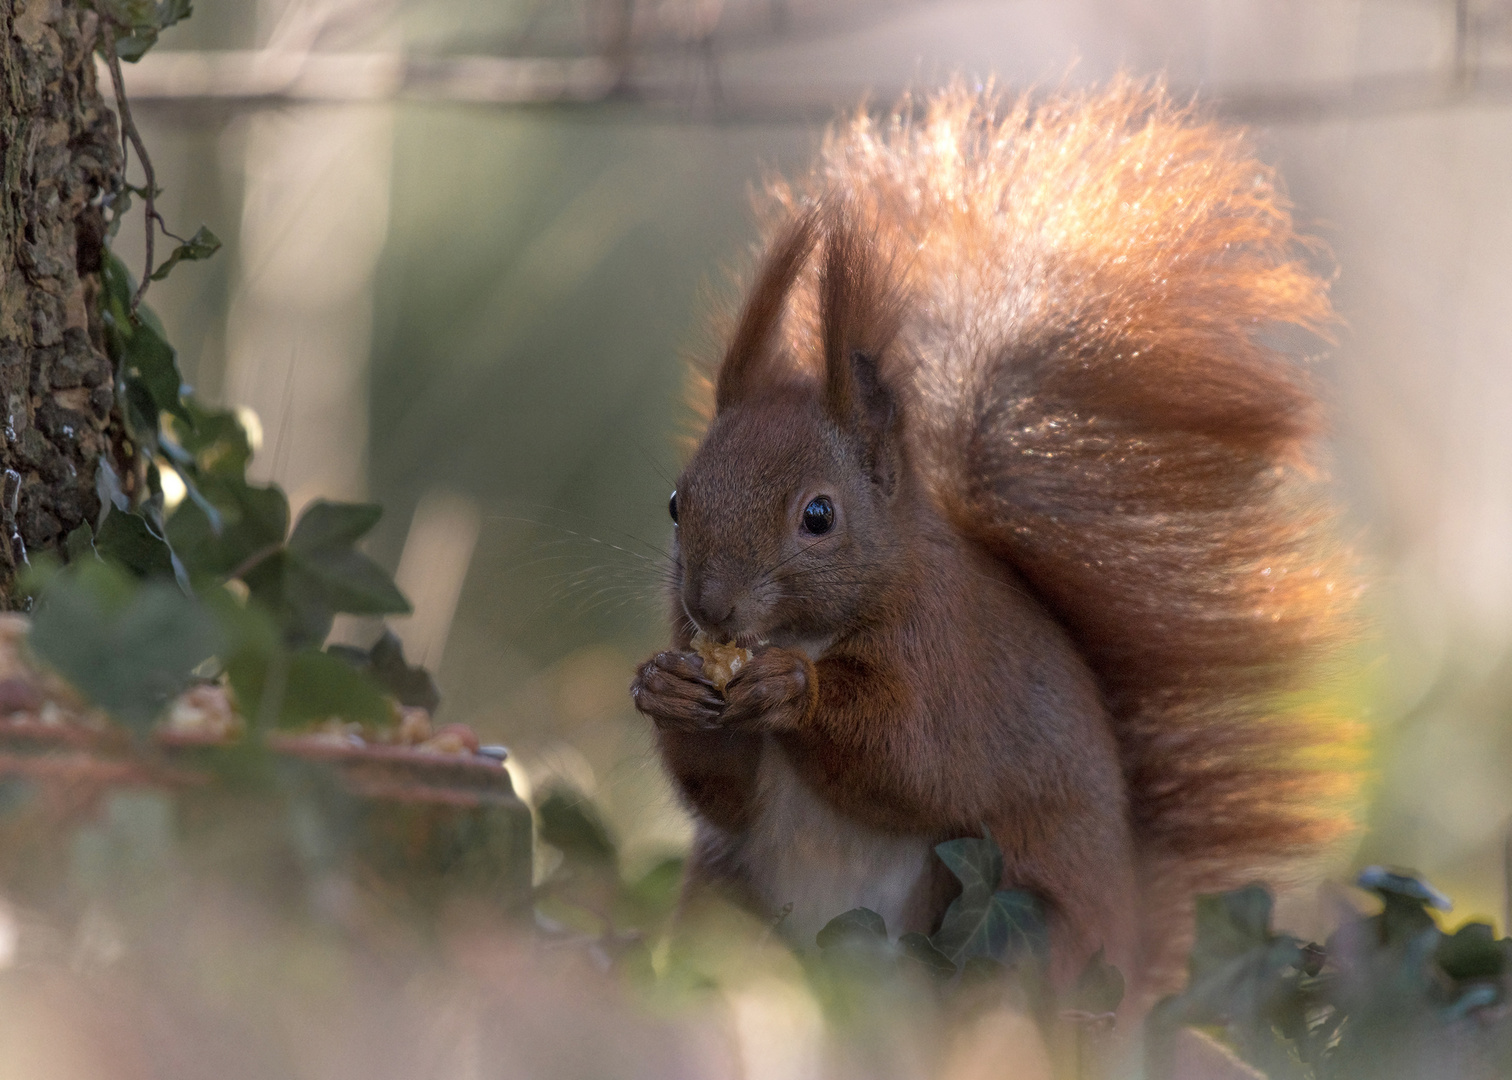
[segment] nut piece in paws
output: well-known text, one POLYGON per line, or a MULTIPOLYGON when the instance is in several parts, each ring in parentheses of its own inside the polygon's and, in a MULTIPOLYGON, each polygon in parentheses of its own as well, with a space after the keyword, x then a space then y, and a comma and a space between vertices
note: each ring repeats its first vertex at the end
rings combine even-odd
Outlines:
POLYGON ((753 656, 752 651, 741 647, 732 642, 721 644, 708 637, 702 630, 692 636, 691 647, 703 660, 705 676, 721 694, 729 682, 753 656))

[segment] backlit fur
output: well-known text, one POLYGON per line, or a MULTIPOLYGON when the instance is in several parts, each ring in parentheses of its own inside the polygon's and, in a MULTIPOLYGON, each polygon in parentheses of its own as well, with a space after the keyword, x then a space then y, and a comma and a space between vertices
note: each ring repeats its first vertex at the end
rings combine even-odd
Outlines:
MULTIPOLYGON (((790 902, 856 906, 932 843, 990 828, 1007 855, 1005 883, 1033 888, 1050 899, 1063 973, 1102 944, 1148 989, 1169 986, 1179 967, 1191 895, 1271 873, 1340 835, 1339 798, 1352 779, 1337 763, 1347 727, 1292 717, 1278 703, 1344 635, 1357 587, 1327 533, 1331 515, 1308 466, 1319 413, 1303 371, 1268 345, 1279 326, 1324 331, 1333 314, 1274 178, 1238 132, 1210 123, 1151 88, 1123 80, 1109 89, 1036 102, 954 87, 877 121, 863 113, 831 135, 808 177, 772 186, 766 203, 767 251, 717 377, 717 411, 682 480, 673 650, 685 650, 702 589, 729 594, 729 633, 775 645, 726 704, 696 703, 695 673, 650 661, 636 681, 637 703, 658 721, 665 760, 700 822, 692 879, 723 883, 770 912, 790 902), (830 549, 803 550, 791 540, 792 500, 841 476, 849 527, 830 549)), ((915 882, 884 897, 908 929, 931 929, 950 893, 928 857, 915 882)), ((803 931, 843 910, 805 912, 803 931)))

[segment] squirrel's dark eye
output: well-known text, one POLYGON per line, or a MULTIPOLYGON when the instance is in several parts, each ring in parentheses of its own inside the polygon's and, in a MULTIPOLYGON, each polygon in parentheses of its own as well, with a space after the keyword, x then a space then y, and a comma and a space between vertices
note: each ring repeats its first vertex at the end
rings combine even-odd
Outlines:
POLYGON ((819 496, 810 501, 804 508, 802 516, 802 526, 805 532, 816 536, 826 534, 833 528, 835 520, 835 511, 831 500, 824 496, 819 496))
POLYGON ((675 489, 671 494, 668 506, 670 516, 675 525, 678 519, 677 493, 675 489))

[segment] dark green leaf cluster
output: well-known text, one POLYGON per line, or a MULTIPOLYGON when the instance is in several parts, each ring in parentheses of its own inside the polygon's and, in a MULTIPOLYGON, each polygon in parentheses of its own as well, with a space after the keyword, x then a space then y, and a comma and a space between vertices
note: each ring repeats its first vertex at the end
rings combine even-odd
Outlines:
POLYGON ((935 851, 960 882, 961 892, 948 908, 937 931, 932 936, 910 931, 891 941, 882 915, 861 907, 832 918, 815 938, 824 964, 871 978, 891 972, 910 972, 941 984, 967 982, 1012 970, 1017 973, 1033 997, 1042 997, 1048 954, 1048 935, 1042 903, 1026 891, 997 889, 1003 870, 1002 852, 990 837, 957 839, 936 846, 935 851))
POLYGON ((96 702, 139 730, 151 724, 167 699, 197 678, 226 673, 247 719, 267 725, 301 723, 332 716, 382 723, 392 716, 387 694, 433 709, 438 700, 427 673, 406 665, 396 640, 387 636, 369 653, 322 651, 336 614, 385 615, 410 610, 388 574, 358 547, 381 516, 378 506, 315 501, 292 524, 288 499, 278 487, 249 484, 246 473, 253 449, 235 413, 204 408, 183 387, 174 352, 150 308, 130 309, 134 283, 114 254, 104 267, 101 313, 126 429, 139 472, 120 477, 103 458, 96 484, 103 512, 95 524, 81 526, 67 538, 68 568, 32 578, 38 594, 33 649, 96 702), (183 484, 184 498, 170 511, 162 482, 169 471, 183 484))
POLYGON ((434 713, 440 702, 440 694, 434 679, 425 668, 406 663, 400 641, 392 631, 386 630, 368 651, 340 644, 328 646, 327 652, 346 661, 384 690, 402 705, 422 708, 434 713))
POLYGON ((134 62, 139 59, 156 44, 159 33, 192 14, 192 0, 93 0, 89 5, 116 28, 116 54, 123 61, 134 62))
POLYGON ((1152 1075, 1162 1075, 1174 1031, 1184 1025, 1218 1030, 1244 1060, 1274 1080, 1386 1080, 1411 1077, 1512 1077, 1512 1030, 1507 1007, 1512 986, 1512 940, 1497 940, 1490 925, 1470 922, 1451 935, 1441 931, 1430 908, 1448 906, 1441 894, 1416 877, 1373 868, 1361 873, 1359 884, 1379 896, 1382 910, 1372 915, 1349 914, 1324 947, 1271 931, 1271 895, 1260 885, 1199 900, 1188 988, 1158 1005, 1149 1022, 1152 1075))
POLYGON ((1057 996, 1049 981, 1049 937, 1044 904, 1026 891, 998 888, 1003 872, 1002 853, 992 837, 956 839, 936 846, 935 852, 960 883, 960 890, 932 936, 910 931, 891 941, 882 915, 866 908, 853 909, 829 921, 816 937, 819 953, 809 964, 810 978, 831 1022, 871 1039, 879 1016, 922 1017, 951 999, 950 1009, 971 1008, 970 1002, 1006 1000, 1035 1019, 1050 1044, 1078 1054, 1111 1028, 1125 989, 1123 975, 1099 952, 1090 959, 1074 986, 1057 996))
POLYGON ((646 967, 645 947, 647 932, 666 924, 675 908, 684 869, 681 857, 664 858, 638 877, 626 877, 621 870, 618 842, 596 806, 584 793, 561 782, 549 788, 535 805, 537 837, 562 857, 536 890, 538 924, 550 932, 588 942, 602 961, 625 961, 632 967, 646 967))
POLYGON ((148 726, 171 697, 185 687, 193 671, 222 648, 221 631, 207 611, 169 579, 161 578, 139 583, 117 567, 98 559, 83 562, 75 572, 55 574, 45 588, 46 602, 35 611, 29 645, 94 702, 134 727, 148 726))

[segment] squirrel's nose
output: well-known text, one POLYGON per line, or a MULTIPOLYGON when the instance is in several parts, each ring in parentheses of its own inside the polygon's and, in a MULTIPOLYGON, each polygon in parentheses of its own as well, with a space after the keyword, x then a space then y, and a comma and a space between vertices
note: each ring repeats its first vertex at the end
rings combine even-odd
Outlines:
POLYGON ((734 638, 737 605, 731 590, 705 584, 692 584, 685 594, 684 603, 690 617, 709 635, 723 639, 734 638))

